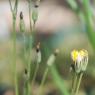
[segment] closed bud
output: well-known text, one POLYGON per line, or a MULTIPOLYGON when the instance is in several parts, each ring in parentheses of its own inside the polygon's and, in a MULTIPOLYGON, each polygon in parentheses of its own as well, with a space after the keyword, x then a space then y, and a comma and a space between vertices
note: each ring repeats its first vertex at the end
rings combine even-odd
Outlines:
POLYGON ((20 28, 20 32, 25 32, 25 25, 23 17, 23 13, 21 11, 20 13, 20 24, 19 22, 20 26, 19 24, 20 28))
POLYGON ((35 24, 38 18, 38 11, 35 7, 32 13, 32 19, 34 23, 35 24))
POLYGON ((39 52, 40 48, 40 42, 39 42, 36 47, 36 52, 39 52))
POLYGON ((34 6, 36 8, 38 8, 40 3, 40 0, 37 0, 34 6))
POLYGON ((59 52, 59 49, 56 49, 54 53, 55 56, 57 56, 59 52))
POLYGON ((23 19, 23 14, 24 13, 20 12, 20 19, 23 19))
POLYGON ((27 81, 28 81, 29 78, 27 69, 25 69, 24 72, 24 80, 27 81))
POLYGON ((36 47, 37 57, 37 63, 40 63, 41 61, 41 55, 40 46, 40 42, 39 42, 36 47))
POLYGON ((25 72, 26 75, 28 72, 26 68, 24 72, 25 72))
POLYGON ((48 66, 52 66, 52 65, 55 61, 57 54, 58 56, 59 50, 57 48, 54 53, 54 54, 51 55, 48 60, 47 63, 48 66))

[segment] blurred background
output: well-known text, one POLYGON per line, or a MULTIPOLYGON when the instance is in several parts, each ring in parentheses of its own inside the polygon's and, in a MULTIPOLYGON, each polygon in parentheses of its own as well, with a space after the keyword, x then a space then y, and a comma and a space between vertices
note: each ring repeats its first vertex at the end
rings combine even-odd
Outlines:
MULTIPOLYGON (((56 70, 55 73, 57 72, 59 78, 60 76, 63 82, 63 85, 65 85, 68 91, 70 91, 71 85, 72 75, 70 72, 70 64, 72 63, 70 54, 73 49, 84 49, 88 50, 89 54, 89 62, 88 67, 83 77, 83 81, 82 81, 79 93, 79 95, 95 95, 95 43, 94 45, 95 41, 94 39, 95 35, 94 33, 91 35, 92 28, 95 33, 95 1, 93 0, 87 0, 91 2, 89 2, 89 7, 85 9, 84 10, 85 6, 83 4, 82 0, 42 0, 38 11, 39 12, 39 16, 36 25, 36 34, 35 39, 36 37, 35 45, 37 41, 38 42, 41 42, 42 60, 36 80, 35 85, 33 89, 34 89, 34 95, 36 95, 36 91, 35 89, 37 89, 42 77, 44 70, 46 66, 46 61, 49 55, 57 48, 59 48, 61 52, 60 53, 56 61, 55 66, 56 70), (93 19, 91 23, 90 22, 86 22, 87 20, 82 14, 87 13, 84 11, 88 10, 89 9, 88 13, 91 14, 92 18, 93 19), (92 27, 91 31, 89 30, 87 25, 85 25, 89 23, 91 24, 93 28, 92 27)), ((12 56, 12 17, 8 0, 0 0, 0 83, 6 83, 12 85, 13 85, 13 79, 12 64, 11 60, 12 56)), ((24 63, 23 60, 23 52, 22 54, 23 48, 23 41, 21 33, 19 31, 19 15, 21 11, 23 12, 25 24, 26 26, 26 32, 30 31, 29 30, 29 24, 28 5, 27 0, 19 0, 18 10, 17 19, 17 24, 16 28, 17 32, 17 67, 18 69, 19 83, 21 87, 23 80, 24 63)), ((53 77, 54 72, 48 74, 47 80, 45 84, 44 91, 45 95, 64 95, 61 90, 63 86, 62 87, 61 88, 60 83, 56 83, 56 81, 54 81, 54 75, 53 77)), ((14 0, 12 0, 12 4, 14 4, 14 0)), ((35 66, 30 67, 33 68, 33 67, 35 66)))

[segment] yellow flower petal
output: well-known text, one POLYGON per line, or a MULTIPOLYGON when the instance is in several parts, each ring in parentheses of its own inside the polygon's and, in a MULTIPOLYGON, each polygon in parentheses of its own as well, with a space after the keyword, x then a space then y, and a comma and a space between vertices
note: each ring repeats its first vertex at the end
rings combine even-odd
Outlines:
POLYGON ((73 50, 71 53, 72 60, 75 61, 76 61, 79 53, 77 50, 73 50))
POLYGON ((84 49, 82 50, 79 51, 79 52, 82 57, 86 56, 87 58, 88 54, 88 51, 84 49))

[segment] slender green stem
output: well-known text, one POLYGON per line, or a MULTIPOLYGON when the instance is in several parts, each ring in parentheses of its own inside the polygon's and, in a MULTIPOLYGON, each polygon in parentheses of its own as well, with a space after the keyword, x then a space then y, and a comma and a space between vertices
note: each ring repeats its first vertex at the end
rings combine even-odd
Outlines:
POLYGON ((24 63, 26 63, 26 42, 25 33, 23 33, 23 38, 24 50, 23 49, 24 57, 24 63))
POLYGON ((14 11, 17 15, 18 2, 18 0, 15 0, 14 11))
POLYGON ((30 32, 32 32, 32 26, 31 15, 31 0, 29 0, 28 3, 29 11, 29 15, 30 27, 30 32))
POLYGON ((15 95, 19 95, 18 88, 18 79, 17 74, 16 61, 16 22, 17 10, 18 4, 18 0, 15 1, 15 3, 14 10, 12 7, 11 0, 9 0, 10 8, 12 14, 12 18, 13 22, 12 21, 13 27, 13 65, 14 73, 14 77, 15 91, 15 95))
POLYGON ((31 42, 32 38, 32 34, 31 36, 32 28, 31 15, 31 0, 28 0, 29 13, 29 17, 30 25, 30 30, 29 43, 29 52, 28 65, 28 79, 29 77, 27 84, 27 88, 28 90, 27 95, 28 95, 32 94, 29 92, 31 91, 30 88, 30 76, 31 68, 30 70, 31 66, 31 56, 30 51, 31 53, 31 48, 32 40, 31 42))
POLYGON ((39 68, 39 63, 37 63, 36 66, 33 77, 32 82, 32 88, 33 86, 33 85, 35 81, 36 75, 37 77, 37 72, 39 68))
POLYGON ((72 82, 72 90, 71 95, 74 95, 75 89, 76 89, 77 79, 78 78, 76 73, 74 73, 74 76, 72 82))
POLYGON ((29 77, 28 82, 28 95, 30 95, 30 79, 31 67, 31 47, 32 41, 31 43, 32 39, 32 35, 30 33, 29 40, 29 51, 28 64, 28 79, 29 77))
POLYGON ((75 94, 76 95, 77 95, 79 90, 80 85, 82 78, 83 74, 82 72, 79 76, 79 78, 76 89, 75 94))
POLYGON ((14 71, 14 77, 15 87, 15 91, 16 95, 20 95, 18 93, 18 85, 17 74, 16 61, 16 18, 13 14, 13 61, 14 67, 13 65, 14 71))
POLYGON ((23 91, 23 95, 27 95, 27 81, 25 79, 24 84, 23 91))
POLYGON ((9 1, 11 12, 13 12, 12 3, 11 5, 11 0, 9 0, 9 1))
POLYGON ((43 86, 45 82, 49 69, 49 67, 47 67, 44 73, 41 83, 39 90, 38 95, 42 95, 43 86))

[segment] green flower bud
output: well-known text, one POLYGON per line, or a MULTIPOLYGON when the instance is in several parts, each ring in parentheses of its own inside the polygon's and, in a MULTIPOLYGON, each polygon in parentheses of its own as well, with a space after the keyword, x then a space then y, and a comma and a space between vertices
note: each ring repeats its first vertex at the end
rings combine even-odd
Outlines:
POLYGON ((24 76, 23 77, 25 81, 28 81, 29 78, 27 69, 25 68, 24 72, 24 76))
POLYGON ((48 66, 52 66, 52 65, 55 61, 57 54, 58 56, 59 50, 57 48, 54 53, 54 54, 51 55, 48 60, 47 63, 48 66))
POLYGON ((38 18, 38 10, 35 8, 32 13, 32 19, 35 24, 38 18))
POLYGON ((25 32, 25 24, 23 18, 23 14, 24 13, 20 12, 20 32, 25 32))
POLYGON ((36 48, 37 56, 37 63, 40 63, 42 58, 41 57, 40 44, 39 42, 36 48))

